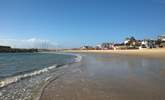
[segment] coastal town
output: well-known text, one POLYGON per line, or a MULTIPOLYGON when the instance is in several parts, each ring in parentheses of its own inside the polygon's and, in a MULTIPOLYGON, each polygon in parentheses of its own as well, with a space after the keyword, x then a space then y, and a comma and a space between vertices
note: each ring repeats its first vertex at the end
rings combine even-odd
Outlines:
POLYGON ((88 50, 123 50, 136 49, 140 49, 138 50, 145 49, 160 48, 164 48, 165 46, 165 35, 161 35, 156 38, 158 39, 147 39, 139 40, 132 36, 133 37, 129 37, 125 38, 125 40, 121 43, 119 43, 105 42, 95 46, 90 46, 86 45, 79 48, 75 48, 73 49, 88 50))
MULTIPOLYGON (((106 42, 104 42, 95 46, 85 45, 79 48, 72 48, 72 50, 135 50, 133 49, 138 50, 138 49, 141 50, 146 49, 161 48, 165 48, 165 35, 160 35, 159 37, 158 35, 156 39, 145 39, 141 40, 137 39, 136 38, 132 36, 130 37, 126 37, 124 41, 120 43, 106 42)), ((10 53, 8 52, 12 53, 27 52, 31 52, 48 51, 60 51, 67 50, 69 49, 50 48, 52 49, 44 48, 30 48, 26 49, 20 48, 13 48, 9 46, 0 46, 0 51, 1 53, 5 52, 10 53)))

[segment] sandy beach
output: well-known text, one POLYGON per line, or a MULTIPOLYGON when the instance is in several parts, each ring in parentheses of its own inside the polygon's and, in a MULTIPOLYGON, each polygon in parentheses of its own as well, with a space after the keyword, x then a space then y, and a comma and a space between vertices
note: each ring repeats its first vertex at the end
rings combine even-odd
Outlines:
POLYGON ((86 51, 87 50, 79 51, 81 50, 73 51, 67 51, 70 52, 74 52, 82 55, 82 61, 74 64, 68 65, 68 67, 63 71, 63 75, 47 84, 42 93, 40 100, 164 100, 165 98, 165 78, 164 80, 165 74, 165 49, 154 50, 152 49, 150 50, 129 50, 119 51, 121 50, 116 51, 104 50, 105 51, 100 50, 98 51, 94 50, 86 51))
POLYGON ((164 59, 165 55, 165 48, 156 48, 152 49, 146 49, 138 50, 140 49, 130 50, 67 50, 64 52, 72 52, 83 53, 81 52, 86 53, 103 53, 114 54, 126 55, 139 56, 152 57, 156 58, 154 57, 158 58, 162 58, 163 57, 164 59))

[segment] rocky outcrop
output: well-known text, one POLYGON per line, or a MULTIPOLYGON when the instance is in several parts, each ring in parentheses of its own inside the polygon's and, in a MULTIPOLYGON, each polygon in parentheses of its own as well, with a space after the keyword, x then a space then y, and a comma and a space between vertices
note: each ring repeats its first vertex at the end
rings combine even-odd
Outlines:
POLYGON ((34 52, 38 52, 38 49, 24 49, 16 48, 12 48, 8 46, 0 46, 0 53, 27 53, 25 52, 29 53, 27 52, 31 53, 34 52))

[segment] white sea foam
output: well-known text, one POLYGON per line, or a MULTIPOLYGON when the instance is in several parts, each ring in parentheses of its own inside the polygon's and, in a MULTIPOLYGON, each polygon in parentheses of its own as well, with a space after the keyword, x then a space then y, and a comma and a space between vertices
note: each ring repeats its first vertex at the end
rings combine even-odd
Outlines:
POLYGON ((80 62, 82 60, 82 56, 85 56, 83 55, 71 53, 68 53, 56 52, 56 54, 62 54, 66 55, 77 56, 74 58, 74 62, 80 62))
MULTIPOLYGON (((46 68, 42 68, 44 69, 34 71, 29 73, 27 73, 20 75, 15 76, 6 78, 2 80, 0 80, 0 88, 1 88, 8 85, 12 83, 14 83, 20 80, 25 78, 30 77, 41 74, 42 73, 47 72, 52 69, 57 67, 57 65, 54 65, 46 68)), ((76 56, 74 60, 74 62, 80 62, 82 60, 82 56, 77 54, 70 54, 68 55, 72 55, 76 56)))
POLYGON ((78 57, 75 58, 75 62, 80 62, 82 60, 82 56, 80 55, 75 55, 78 57))
POLYGON ((11 77, 6 78, 2 80, 0 80, 0 88, 8 85, 9 84, 16 82, 24 78, 30 77, 33 76, 38 75, 42 73, 47 72, 52 69, 55 68, 56 68, 57 65, 54 65, 46 68, 40 69, 42 70, 37 70, 32 72, 21 75, 19 75, 11 77))

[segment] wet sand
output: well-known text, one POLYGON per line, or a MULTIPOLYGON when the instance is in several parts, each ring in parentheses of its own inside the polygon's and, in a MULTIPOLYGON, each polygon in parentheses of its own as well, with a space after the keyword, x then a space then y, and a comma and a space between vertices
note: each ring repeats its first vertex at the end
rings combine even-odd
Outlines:
POLYGON ((155 55, 155 57, 141 56, 133 56, 117 54, 103 53, 80 53, 83 57, 82 61, 68 66, 64 71, 62 76, 48 84, 43 91, 40 100, 165 100, 165 64, 165 60, 164 56, 159 57, 155 55))

